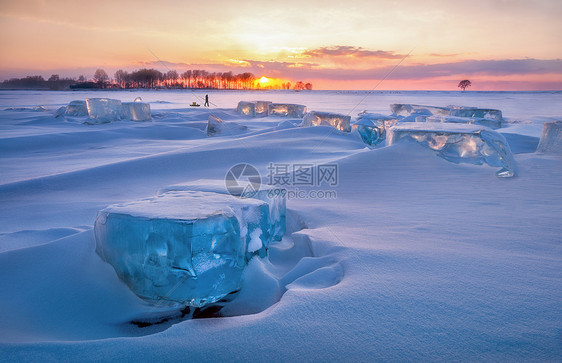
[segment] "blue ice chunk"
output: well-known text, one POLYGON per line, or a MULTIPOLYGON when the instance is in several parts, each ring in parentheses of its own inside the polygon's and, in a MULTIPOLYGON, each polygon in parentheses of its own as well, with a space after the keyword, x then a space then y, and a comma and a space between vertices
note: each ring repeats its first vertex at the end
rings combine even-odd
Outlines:
MULTIPOLYGON (((271 240, 280 241, 285 233, 286 227, 286 190, 280 187, 265 184, 261 184, 258 191, 244 192, 243 188, 238 191, 234 190, 227 190, 226 185, 224 180, 208 179, 201 179, 193 181, 173 185, 160 189, 159 194, 174 191, 194 191, 211 192, 236 195, 237 197, 258 199, 267 203, 269 207, 270 229, 271 240)), ((266 249, 269 245, 268 240, 265 244, 266 249)))
POLYGON ((264 117, 268 116, 269 112, 269 105, 273 102, 269 101, 240 101, 237 106, 236 112, 241 114, 254 117, 264 117))
POLYGON ((150 104, 135 100, 135 102, 127 102, 121 103, 121 118, 126 120, 139 121, 148 121, 152 120, 150 108, 150 104))
POLYGON ((262 245, 268 225, 269 210, 266 203, 258 200, 237 198, 229 195, 214 193, 177 191, 166 193, 155 197, 129 203, 110 206, 99 212, 95 224, 96 250, 101 258, 113 266, 118 276, 140 297, 149 302, 171 306, 183 306, 187 305, 199 307, 219 300, 228 294, 241 288, 243 271, 247 263, 247 254, 262 245))
POLYGON ((325 125, 333 127, 341 131, 346 132, 350 132, 351 130, 350 123, 351 117, 343 114, 326 112, 314 111, 310 111, 305 114, 302 122, 300 126, 303 127, 307 127, 325 125))
POLYGON ((66 108, 66 112, 65 110, 67 116, 86 116, 88 115, 87 102, 83 100, 75 100, 70 102, 66 108))
POLYGON ((441 115, 445 116, 450 114, 450 107, 442 107, 422 105, 412 104, 391 104, 390 107, 391 111, 394 115, 398 115, 406 117, 413 115, 414 116, 425 115, 429 116, 434 115, 441 115))
POLYGON ((385 129, 398 122, 398 117, 386 116, 381 114, 375 113, 361 112, 358 119, 352 126, 352 132, 357 132, 365 143, 369 145, 374 146, 385 140, 385 129))
POLYGON ((105 98, 88 98, 86 101, 89 118, 89 123, 106 123, 118 120, 120 119, 121 111, 121 101, 113 99, 105 98))
POLYGON ((450 109, 449 115, 452 116, 462 117, 481 118, 495 121, 499 123, 499 127, 501 127, 501 123, 503 122, 502 111, 497 109, 488 109, 475 107, 461 106, 457 106, 451 105, 447 107, 450 109))
POLYGON ((294 104, 274 103, 270 103, 268 112, 270 116, 279 116, 297 118, 302 118, 307 111, 307 107, 304 105, 294 104))
POLYGON ((391 145, 403 139, 413 140, 433 150, 437 151, 439 156, 456 163, 465 162, 479 165, 485 164, 502 168, 495 174, 499 177, 513 177, 516 172, 516 164, 508 144, 504 136, 493 130, 477 125, 446 123, 415 123, 407 122, 397 124, 387 129, 387 144, 391 145))
POLYGON ((448 116, 429 116, 425 118, 425 122, 430 122, 453 123, 458 123, 473 124, 480 125, 492 128, 501 128, 501 121, 494 119, 490 119, 479 117, 470 117, 448 116))

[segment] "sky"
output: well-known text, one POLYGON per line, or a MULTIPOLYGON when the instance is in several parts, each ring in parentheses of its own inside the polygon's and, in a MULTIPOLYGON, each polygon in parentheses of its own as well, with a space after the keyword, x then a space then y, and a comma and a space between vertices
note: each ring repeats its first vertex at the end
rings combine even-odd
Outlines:
POLYGON ((196 69, 215 71, 251 72, 258 76, 313 83, 314 89, 455 90, 459 81, 466 78, 472 81, 471 90, 562 90, 562 1, 558 0, 401 0, 334 1, 330 0, 236 1, 219 0, 97 1, 0 0, 0 80, 29 75, 92 76, 96 68, 104 68, 111 77, 117 69, 155 68, 161 71, 196 69))

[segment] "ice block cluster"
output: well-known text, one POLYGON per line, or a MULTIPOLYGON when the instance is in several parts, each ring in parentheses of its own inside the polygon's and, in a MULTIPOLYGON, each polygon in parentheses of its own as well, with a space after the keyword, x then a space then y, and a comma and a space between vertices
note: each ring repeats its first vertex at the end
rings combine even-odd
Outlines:
POLYGON ((403 122, 387 129, 387 144, 391 145, 401 140, 408 139, 419 143, 433 150, 437 151, 438 155, 445 159, 456 163, 465 162, 479 165, 484 164, 502 168, 495 174, 500 177, 510 177, 516 174, 516 165, 509 146, 503 135, 484 127, 475 125, 444 123, 421 123, 403 122))
POLYGON ((285 195, 274 188, 261 189, 252 197, 239 197, 228 194, 223 181, 201 180, 196 182, 174 185, 161 190, 158 196, 134 202, 110 206, 99 212, 95 224, 96 251, 102 259, 112 265, 118 275, 138 296, 151 303, 172 306, 190 306, 199 307, 218 301, 228 294, 240 289, 242 284, 242 274, 249 260, 255 255, 264 256, 272 239, 281 239, 285 229, 285 195))
POLYGON ((351 130, 350 124, 351 116, 349 116, 337 113, 322 112, 316 111, 310 111, 305 114, 302 122, 300 126, 303 127, 317 126, 324 125, 331 126, 341 131, 346 132, 350 132, 351 130))

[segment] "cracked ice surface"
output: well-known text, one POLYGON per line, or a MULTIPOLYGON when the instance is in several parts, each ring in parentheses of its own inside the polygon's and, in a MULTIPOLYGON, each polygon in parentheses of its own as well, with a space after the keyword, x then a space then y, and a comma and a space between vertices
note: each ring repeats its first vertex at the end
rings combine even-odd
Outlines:
POLYGON ((113 266, 118 276, 139 296, 149 302, 173 306, 188 305, 200 307, 219 300, 231 292, 238 290, 242 284, 242 273, 247 263, 247 254, 261 247, 269 238, 269 209, 267 203, 253 199, 243 199, 216 193, 177 191, 134 202, 109 206, 98 213, 95 224, 96 250, 100 257, 113 266))
POLYGON ((387 144, 391 145, 403 139, 411 139, 433 150, 437 151, 439 156, 456 163, 465 162, 480 165, 485 163, 491 166, 502 167, 496 174, 499 177, 510 177, 515 175, 516 167, 510 148, 505 138, 500 134, 494 131, 477 125, 434 123, 416 123, 406 122, 397 124, 387 130, 387 144))

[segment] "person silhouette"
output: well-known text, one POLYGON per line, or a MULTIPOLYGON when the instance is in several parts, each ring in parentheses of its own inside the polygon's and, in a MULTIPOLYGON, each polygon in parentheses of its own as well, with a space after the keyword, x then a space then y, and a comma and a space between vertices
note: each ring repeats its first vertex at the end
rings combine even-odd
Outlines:
POLYGON ((205 100, 204 107, 209 107, 209 98, 208 94, 206 95, 205 96, 205 100))

